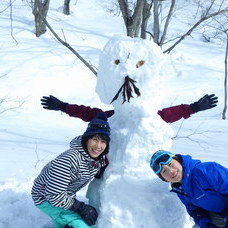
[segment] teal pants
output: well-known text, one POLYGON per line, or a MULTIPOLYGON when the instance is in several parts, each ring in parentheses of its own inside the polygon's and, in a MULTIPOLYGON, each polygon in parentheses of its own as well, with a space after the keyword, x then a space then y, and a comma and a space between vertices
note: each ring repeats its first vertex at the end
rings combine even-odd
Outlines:
POLYGON ((46 201, 37 206, 41 211, 50 216, 53 222, 54 226, 54 228, 64 228, 64 226, 68 224, 68 225, 73 227, 74 228, 89 228, 90 226, 86 224, 82 218, 81 219, 80 215, 70 210, 65 209, 58 207, 53 206, 53 205, 46 201))

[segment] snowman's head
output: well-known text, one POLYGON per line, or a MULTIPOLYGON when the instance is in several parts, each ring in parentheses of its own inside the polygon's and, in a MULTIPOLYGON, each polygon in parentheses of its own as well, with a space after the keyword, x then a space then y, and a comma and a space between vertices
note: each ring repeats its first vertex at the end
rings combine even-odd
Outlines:
POLYGON ((114 36, 106 45, 100 56, 99 66, 98 70, 96 90, 102 102, 108 104, 112 103, 114 107, 117 104, 125 104, 134 103, 138 99, 143 100, 150 99, 158 94, 158 83, 160 75, 161 61, 163 57, 163 54, 161 50, 154 42, 137 38, 132 38, 124 36, 114 36))

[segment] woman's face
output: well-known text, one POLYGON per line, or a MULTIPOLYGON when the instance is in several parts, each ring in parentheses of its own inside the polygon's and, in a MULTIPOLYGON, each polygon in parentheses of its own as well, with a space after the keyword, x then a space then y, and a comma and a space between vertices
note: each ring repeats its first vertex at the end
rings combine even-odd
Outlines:
POLYGON ((107 142, 99 137, 100 136, 96 135, 94 136, 88 140, 86 146, 87 144, 87 149, 89 154, 92 158, 96 158, 104 152, 107 146, 107 142))
POLYGON ((183 175, 183 169, 182 165, 177 161, 178 160, 172 159, 170 163, 162 166, 163 167, 161 173, 160 173, 163 178, 168 182, 174 183, 178 183, 182 181, 183 175))

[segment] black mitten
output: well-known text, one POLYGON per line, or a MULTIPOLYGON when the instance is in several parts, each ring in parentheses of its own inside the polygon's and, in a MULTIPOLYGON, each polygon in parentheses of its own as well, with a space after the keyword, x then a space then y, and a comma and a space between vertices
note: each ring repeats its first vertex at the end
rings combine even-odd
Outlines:
POLYGON ((52 110, 56 110, 56 111, 60 110, 64 112, 66 111, 66 107, 68 104, 69 103, 65 103, 61 101, 55 97, 51 95, 49 97, 43 96, 41 100, 41 105, 42 105, 44 109, 52 110))
POLYGON ((91 206, 79 201, 75 199, 75 201, 70 210, 72 210, 79 214, 86 223, 90 226, 94 225, 96 222, 98 217, 98 213, 95 208, 91 206))
POLYGON ((219 98, 215 96, 215 94, 208 95, 208 94, 204 96, 198 100, 198 101, 191 104, 190 103, 190 107, 193 113, 197 113, 196 112, 205 110, 213 108, 217 106, 218 99, 219 98))

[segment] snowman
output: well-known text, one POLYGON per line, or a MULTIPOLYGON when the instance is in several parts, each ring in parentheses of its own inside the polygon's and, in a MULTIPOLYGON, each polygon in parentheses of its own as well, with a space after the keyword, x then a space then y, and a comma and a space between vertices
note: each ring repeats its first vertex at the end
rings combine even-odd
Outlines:
MULTIPOLYGON (((87 194, 91 202, 96 208, 99 207, 100 213, 96 226, 100 228, 119 228, 178 227, 179 223, 175 225, 172 213, 168 212, 163 221, 169 221, 162 225, 159 212, 164 210, 160 204, 159 197, 163 200, 167 200, 171 204, 175 204, 177 200, 170 196, 167 185, 162 185, 152 172, 149 166, 149 160, 152 154, 157 150, 162 148, 168 150, 171 148, 172 142, 171 138, 173 133, 169 125, 163 121, 157 113, 161 105, 160 87, 163 75, 162 70, 164 62, 164 56, 161 50, 156 44, 151 41, 123 36, 113 36, 105 46, 100 56, 97 78, 96 91, 103 103, 112 105, 115 113, 109 120, 111 131, 111 137, 110 150, 108 156, 110 163, 104 174, 102 180, 95 180, 89 186, 87 194)), ((175 216, 179 213, 175 212, 175 216)))

